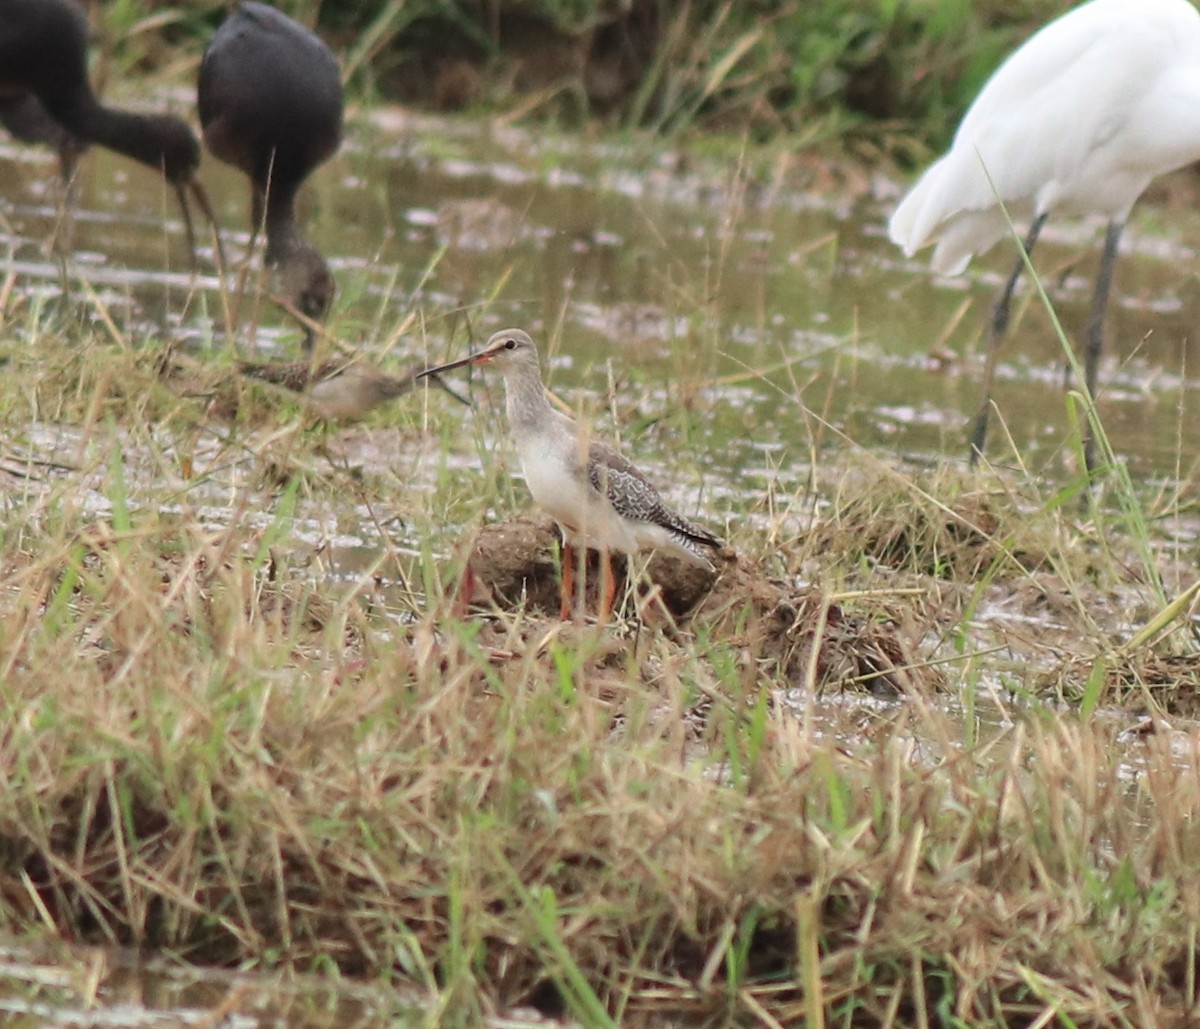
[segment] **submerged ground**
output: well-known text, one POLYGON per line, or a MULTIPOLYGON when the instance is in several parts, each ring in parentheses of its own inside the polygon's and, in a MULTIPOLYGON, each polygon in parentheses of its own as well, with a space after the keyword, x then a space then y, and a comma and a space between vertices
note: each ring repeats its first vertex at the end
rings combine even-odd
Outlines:
MULTIPOLYGON (((881 227, 903 184, 893 170, 829 157, 733 148, 719 156, 639 141, 585 143, 496 123, 360 113, 343 154, 319 174, 307 198, 312 236, 331 257, 341 289, 330 328, 335 341, 389 369, 461 355, 498 327, 522 325, 542 342, 552 390, 628 450, 680 508, 728 538, 716 587, 669 618, 630 597, 615 626, 553 620, 554 536, 534 515, 505 439, 499 383, 461 377, 473 410, 436 391, 415 391, 357 425, 314 425, 298 402, 238 379, 235 357, 295 355, 299 335, 269 302, 224 300, 213 275, 191 281, 171 200, 151 177, 103 154, 89 157, 71 260, 61 268, 43 249, 57 212, 46 156, 13 147, 0 151, 9 259, 0 295, 5 520, 0 572, 4 795, 0 801, 0 905, 14 938, 128 946, 185 965, 314 971, 376 984, 367 1012, 467 1022, 522 1006, 591 1024, 1165 1024, 1194 1012, 1197 776, 1191 590, 1196 566, 1194 373, 1194 184, 1184 173, 1154 194, 1127 238, 1100 411, 1117 460, 1085 508, 1076 455, 1080 407, 1062 393, 1061 348, 1032 289, 996 397, 1004 421, 983 470, 966 469, 962 429, 974 406, 980 325, 1011 252, 992 254, 968 278, 938 282, 887 244, 881 227), (455 603, 456 582, 473 560, 492 600, 464 617, 455 603)), ((1038 264, 1068 332, 1083 321, 1095 257, 1086 230, 1058 227, 1038 264)), ((68 986, 13 972, 33 1002, 104 1004, 118 965, 57 952, 68 986)), ((226 224, 245 228, 245 184, 225 169, 204 167, 226 224)), ((229 1011, 253 1009, 233 982, 221 988, 229 1011)))

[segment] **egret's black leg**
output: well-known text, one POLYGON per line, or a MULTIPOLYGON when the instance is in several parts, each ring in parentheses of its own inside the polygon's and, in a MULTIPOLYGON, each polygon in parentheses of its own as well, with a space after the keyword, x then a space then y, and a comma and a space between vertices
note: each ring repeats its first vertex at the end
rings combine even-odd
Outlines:
POLYGON ((983 382, 981 405, 975 420, 970 439, 970 463, 973 468, 982 455, 987 433, 991 402, 991 390, 1000 347, 1010 320, 1012 296, 1025 267, 1025 258, 1031 254, 1047 216, 1045 212, 1035 217, 1023 242, 1024 257, 1019 258, 993 310, 983 382))
MULTIPOLYGON (((1094 404, 1096 395, 1099 359, 1102 350, 1105 315, 1111 289, 1119 242, 1125 222, 1111 221, 1108 226, 1090 314, 1084 334, 1084 365, 1085 383, 1088 395, 1094 404)), ((1084 436, 1084 451, 1085 467, 1090 474, 1095 469, 1095 441, 1090 418, 1084 436)))

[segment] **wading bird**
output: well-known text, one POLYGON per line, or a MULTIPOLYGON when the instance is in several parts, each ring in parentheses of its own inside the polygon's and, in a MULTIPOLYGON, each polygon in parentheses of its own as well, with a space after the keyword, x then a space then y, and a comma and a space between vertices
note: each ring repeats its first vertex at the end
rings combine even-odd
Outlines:
MULTIPOLYGON (((937 273, 956 274, 1010 231, 1005 208, 1015 224, 1030 220, 1023 247, 1030 254, 1049 215, 1102 215, 1109 221, 1083 346, 1086 390, 1094 398, 1105 316, 1121 232, 1136 200, 1155 177, 1200 159, 1200 13, 1186 0, 1090 0, 1043 27, 997 69, 964 116, 949 151, 928 169, 891 216, 888 236, 909 255, 936 240, 931 266, 937 273)), ((1008 325, 1012 295, 1025 264, 1019 259, 1005 285, 992 314, 982 402, 971 437, 972 464, 982 454, 987 430, 991 386, 1000 344, 1008 325)), ((1094 440, 1089 426, 1084 454, 1089 471, 1094 467, 1094 440)))
POLYGON ((416 371, 403 376, 393 376, 363 362, 354 360, 328 360, 320 362, 239 362, 239 369, 241 373, 300 397, 316 417, 331 420, 354 421, 362 418, 372 409, 409 392, 414 386, 416 371))
MULTIPOLYGON (((252 183, 252 233, 264 228, 266 236, 265 263, 276 270, 279 292, 303 316, 318 323, 324 320, 332 303, 336 286, 326 261, 305 237, 296 221, 295 203, 298 190, 313 170, 336 152, 342 139, 343 99, 338 63, 322 39, 276 9, 262 3, 243 2, 222 24, 204 54, 199 74, 198 103, 204 141, 214 156, 244 172, 252 183)), ((312 346, 312 333, 306 325, 306 347, 312 346)))
POLYGON ((50 143, 58 148, 63 176, 69 179, 77 156, 89 144, 97 144, 159 171, 177 192, 193 261, 195 256, 195 238, 187 196, 189 188, 215 229, 208 199, 195 177, 200 161, 200 146, 192 130, 181 119, 167 115, 138 114, 106 107, 97 100, 89 85, 86 66, 89 29, 86 11, 77 0, 0 0, 0 121, 23 140, 50 143))
POLYGON ((28 93, 14 96, 0 97, 0 124, 11 135, 22 142, 52 146, 58 154, 61 180, 68 185, 72 182, 79 159, 87 148, 87 143, 77 138, 52 117, 35 95, 28 93))
MULTIPOLYGON (((354 421, 362 418, 371 410, 411 391, 421 369, 415 368, 400 376, 392 375, 359 359, 333 359, 319 362, 240 362, 238 368, 241 373, 301 398, 316 417, 329 420, 354 421)), ((455 399, 469 406, 467 401, 445 385, 439 377, 433 376, 432 381, 455 399)))
POLYGON ((723 541, 672 510, 642 473, 620 453, 591 438, 576 422, 557 411, 550 403, 542 383, 538 352, 529 334, 516 328, 496 332, 478 354, 423 371, 418 379, 468 365, 493 365, 505 378, 507 416, 526 482, 535 502, 557 521, 563 538, 560 616, 565 621, 571 614, 578 546, 595 548, 601 552, 601 621, 612 614, 616 585, 611 564, 612 551, 633 555, 644 550, 660 550, 712 568, 704 549, 717 550, 723 541))

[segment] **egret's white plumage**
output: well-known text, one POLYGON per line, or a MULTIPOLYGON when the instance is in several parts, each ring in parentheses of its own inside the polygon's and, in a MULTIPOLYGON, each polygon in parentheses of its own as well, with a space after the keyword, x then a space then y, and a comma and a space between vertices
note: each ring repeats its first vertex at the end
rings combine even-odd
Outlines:
MULTIPOLYGON (((934 242, 932 268, 939 273, 956 274, 1011 231, 1004 209, 1017 225, 1029 224, 1024 249, 1030 252, 1048 215, 1103 215, 1109 223, 1084 345, 1086 387, 1094 396, 1105 312, 1120 234, 1134 203, 1155 177, 1200 159, 1200 12, 1187 0, 1090 0, 1043 27, 994 72, 962 120, 949 151, 927 170, 895 210, 888 224, 889 237, 909 255, 934 242)), ((983 400, 972 435, 972 459, 982 452, 990 406, 990 385, 999 345, 1007 326, 1011 296, 1023 268, 1022 259, 1011 274, 993 313, 983 400)), ((1094 445, 1089 431, 1085 445, 1086 464, 1092 468, 1094 445)))
POLYGON ((1002 200, 1017 224, 1035 214, 1100 214, 1121 223, 1152 179, 1200 158, 1200 13, 1186 0, 1091 0, 1045 26, 1007 59, 989 79, 963 119, 949 151, 925 172, 889 221, 889 236, 910 255, 936 239, 933 270, 954 275, 1010 231, 997 200, 1002 200))

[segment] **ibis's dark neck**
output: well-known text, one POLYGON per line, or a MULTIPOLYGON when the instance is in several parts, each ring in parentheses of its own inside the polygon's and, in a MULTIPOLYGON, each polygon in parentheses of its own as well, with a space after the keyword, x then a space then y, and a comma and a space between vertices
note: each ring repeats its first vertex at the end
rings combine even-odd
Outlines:
POLYGON ((296 220, 295 205, 299 184, 283 179, 271 178, 269 192, 263 189, 256 180, 253 191, 252 224, 256 227, 264 225, 268 243, 267 260, 277 259, 287 252, 306 242, 296 220))
MULTIPOLYGON (((143 115, 110 108, 98 103, 89 91, 52 104, 50 111, 70 133, 79 139, 94 143, 121 154, 172 177, 178 177, 178 171, 171 166, 178 164, 181 156, 172 154, 176 141, 190 131, 180 120, 167 115, 143 115)), ((53 102, 47 97, 48 106, 53 102)))
POLYGON ((296 222, 291 216, 285 217, 275 212, 269 212, 266 224, 266 233, 267 243, 265 257, 269 264, 283 264, 293 255, 300 251, 313 249, 296 222))

